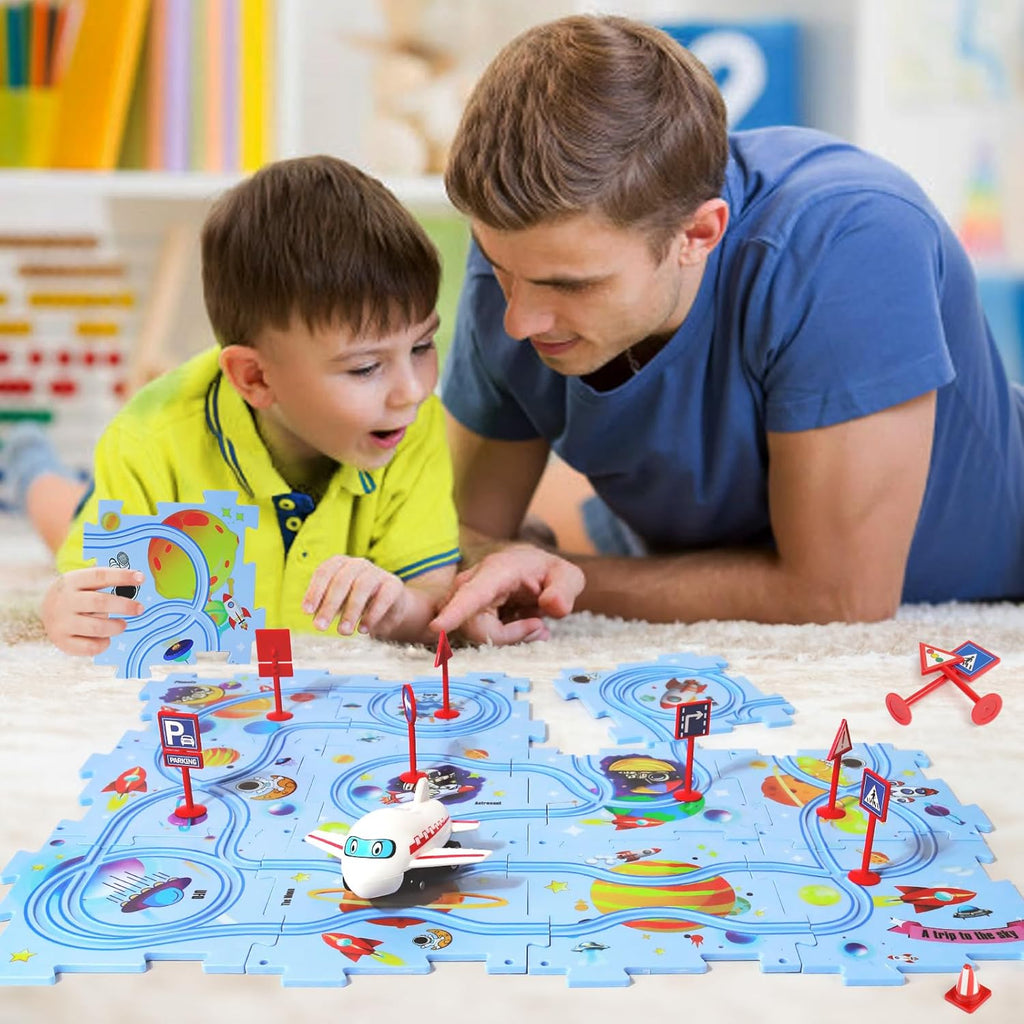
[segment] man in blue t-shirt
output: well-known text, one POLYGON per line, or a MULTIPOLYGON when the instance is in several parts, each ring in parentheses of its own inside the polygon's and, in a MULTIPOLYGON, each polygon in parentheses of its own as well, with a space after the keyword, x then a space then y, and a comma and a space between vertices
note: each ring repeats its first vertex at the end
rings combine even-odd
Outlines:
POLYGON ((434 625, 449 629, 483 609, 479 629, 500 642, 537 630, 537 614, 563 615, 573 607, 650 620, 743 619, 789 622, 880 619, 903 602, 1024 597, 1024 391, 1008 383, 980 307, 972 268, 952 232, 918 186, 895 166, 819 132, 785 127, 727 136, 721 96, 706 69, 662 32, 621 18, 572 17, 534 28, 511 43, 488 68, 470 100, 452 150, 445 182, 454 205, 469 216, 475 238, 441 395, 449 413, 459 511, 470 568, 434 625), (584 475, 647 557, 573 557, 586 579, 555 553, 513 542, 551 451, 584 475))

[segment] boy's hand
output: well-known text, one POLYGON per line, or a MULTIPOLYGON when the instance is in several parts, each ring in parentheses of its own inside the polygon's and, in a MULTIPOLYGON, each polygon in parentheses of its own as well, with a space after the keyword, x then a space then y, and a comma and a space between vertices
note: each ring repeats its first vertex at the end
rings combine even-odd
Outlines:
POLYGON ((407 590, 402 580, 363 558, 337 555, 322 563, 315 571, 303 602, 303 611, 312 615, 316 629, 327 630, 335 617, 339 617, 337 632, 343 635, 351 635, 359 622, 359 632, 386 638, 402 624, 407 611, 407 590))
POLYGON ((108 648, 110 638, 123 632, 126 627, 124 619, 110 616, 135 616, 144 612, 144 606, 135 600, 106 592, 107 588, 140 586, 144 579, 143 573, 132 569, 95 567, 71 571, 58 578, 49 589, 42 604, 42 619, 48 636, 61 651, 75 655, 97 655, 108 648))

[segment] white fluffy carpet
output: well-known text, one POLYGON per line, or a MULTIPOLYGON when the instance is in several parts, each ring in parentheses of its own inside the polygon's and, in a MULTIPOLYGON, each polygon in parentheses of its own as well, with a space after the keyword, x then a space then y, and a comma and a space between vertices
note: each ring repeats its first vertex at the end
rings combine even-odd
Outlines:
MULTIPOLYGON (((840 718, 848 718, 854 741, 886 741, 927 752, 934 764, 926 773, 949 783, 963 803, 978 803, 995 825, 988 842, 996 857, 988 872, 1024 888, 1024 697, 1024 606, 949 605, 904 607, 893 621, 872 625, 766 626, 738 621, 659 626, 580 614, 554 624, 551 641, 522 648, 457 650, 452 672, 483 669, 531 678, 533 715, 549 723, 548 743, 582 754, 608 745, 604 722, 592 720, 576 702, 562 702, 547 685, 563 667, 600 668, 684 650, 724 656, 732 673, 746 675, 764 692, 781 693, 798 709, 791 728, 751 726, 706 740, 710 747, 755 747, 769 754, 829 746, 840 718), (894 689, 905 695, 918 688, 917 641, 952 647, 969 637, 1001 655, 1004 662, 977 685, 1000 692, 1005 702, 1001 716, 985 728, 970 724, 967 699, 948 686, 918 704, 910 727, 896 726, 883 707, 884 695, 894 689)), ((0 1021, 166 1021, 221 1016, 252 1022, 332 1016, 358 1022, 422 1015, 442 1021, 673 1019, 782 1022, 882 1019, 960 1019, 941 996, 955 978, 914 974, 899 988, 846 988, 836 976, 761 974, 756 964, 715 964, 706 976, 642 976, 626 989, 569 990, 563 978, 489 977, 480 964, 443 964, 428 977, 354 978, 346 989, 292 990, 273 978, 204 975, 196 964, 156 964, 146 976, 70 976, 48 989, 0 988, 0 1021)), ((47 642, 34 611, 52 572, 48 555, 15 518, 0 517, 0 867, 19 849, 38 849, 59 819, 80 817, 78 769, 91 753, 110 750, 125 731, 138 726, 138 681, 115 680, 106 669, 59 654, 47 642)), ((432 651, 365 640, 295 636, 295 663, 402 680, 434 671, 432 651)), ((1024 1000, 1024 963, 984 964, 978 977, 994 991, 976 1019, 989 1022, 1018 1020, 1024 1000)))

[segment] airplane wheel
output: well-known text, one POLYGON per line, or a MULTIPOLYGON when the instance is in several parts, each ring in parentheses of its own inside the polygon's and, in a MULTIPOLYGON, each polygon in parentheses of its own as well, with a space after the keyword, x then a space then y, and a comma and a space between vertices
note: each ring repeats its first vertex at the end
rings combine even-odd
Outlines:
POLYGON ((450 840, 444 845, 448 848, 461 848, 461 842, 453 840, 450 840))

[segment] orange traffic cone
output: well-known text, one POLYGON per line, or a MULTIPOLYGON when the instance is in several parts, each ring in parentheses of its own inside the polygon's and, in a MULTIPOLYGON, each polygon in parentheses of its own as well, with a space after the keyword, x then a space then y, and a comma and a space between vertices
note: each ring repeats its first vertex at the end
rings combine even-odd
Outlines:
POLYGON ((991 990, 979 984, 975 976, 973 968, 970 964, 965 964, 962 968, 956 985, 945 994, 945 999, 969 1013, 972 1013, 991 996, 991 990))

